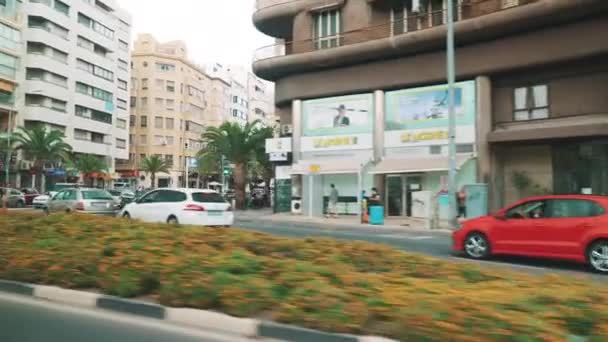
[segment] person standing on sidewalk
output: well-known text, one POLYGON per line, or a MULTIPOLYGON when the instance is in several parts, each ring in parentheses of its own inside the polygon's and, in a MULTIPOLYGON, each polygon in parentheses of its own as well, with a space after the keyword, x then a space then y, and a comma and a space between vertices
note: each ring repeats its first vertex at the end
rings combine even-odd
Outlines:
POLYGON ((331 189, 329 198, 328 209, 328 213, 327 217, 336 218, 337 218, 337 207, 339 196, 338 190, 336 188, 334 184, 331 184, 331 189))

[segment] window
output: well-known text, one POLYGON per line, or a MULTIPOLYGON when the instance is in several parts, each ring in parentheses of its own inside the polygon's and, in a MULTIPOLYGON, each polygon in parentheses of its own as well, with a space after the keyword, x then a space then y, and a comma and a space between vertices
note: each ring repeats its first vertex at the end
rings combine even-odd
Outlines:
POLYGON ((63 2, 59 0, 55 0, 54 2, 54 6, 55 10, 68 16, 69 16, 69 12, 70 6, 63 2))
POLYGON ((155 128, 160 129, 164 128, 163 127, 163 117, 155 117, 155 128))
POLYGON ((131 98, 130 96, 130 107, 132 108, 136 107, 137 101, 136 97, 132 96, 131 98))
POLYGON ((124 51, 127 52, 129 51, 129 44, 126 42, 120 39, 119 40, 119 48, 124 51))
POLYGON ((51 33, 68 41, 69 30, 45 18, 37 16, 28 16, 28 27, 32 28, 41 29, 51 33))
POLYGON ((171 168, 173 166, 174 162, 174 156, 172 155, 165 155, 165 160, 171 168))
POLYGON ((117 98, 117 107, 120 109, 126 110, 128 106, 127 101, 123 99, 119 98, 117 98))
POLYGON ((88 85, 81 82, 76 82, 76 92, 87 95, 108 102, 112 102, 113 98, 113 94, 104 90, 94 87, 88 85))
POLYGON ((168 190, 160 190, 159 192, 161 193, 160 197, 160 201, 163 202, 169 202, 174 203, 179 202, 183 202, 187 200, 187 195, 181 192, 168 190))
POLYGON ((46 82, 54 84, 67 89, 68 83, 67 85, 68 80, 67 77, 57 74, 51 72, 43 69, 33 68, 26 68, 26 79, 31 80, 37 80, 46 82))
POLYGON ((109 58, 110 51, 104 47, 93 42, 81 36, 78 36, 77 41, 77 45, 98 55, 105 58, 109 58))
POLYGON ((116 147, 119 149, 126 149, 126 140, 117 138, 116 141, 116 147))
POLYGON ((140 125, 142 128, 146 128, 147 126, 147 116, 141 116, 140 119, 140 125))
POLYGON ((166 129, 173 130, 174 128, 174 119, 172 118, 166 118, 165 127, 166 129))
POLYGON ((587 200, 564 199, 547 200, 547 217, 554 218, 560 218, 591 217, 605 214, 605 210, 595 202, 587 200))
POLYGON ((199 192, 195 193, 192 193, 192 199, 194 202, 205 203, 226 203, 226 201, 222 196, 217 193, 210 193, 199 192))
POLYGON ((75 105, 75 115, 81 117, 108 124, 112 124, 112 115, 108 113, 103 112, 82 106, 78 105, 75 105))
POLYGON ((234 117, 238 117, 239 115, 239 113, 237 109, 233 109, 232 112, 232 116, 234 117))
POLYGON ((161 63, 156 63, 156 65, 157 71, 166 72, 170 72, 175 71, 175 65, 171 64, 161 63))
POLYGON ((16 75, 17 58, 13 56, 0 52, 0 74, 8 77, 14 79, 16 75))
POLYGON ((545 216, 546 202, 544 201, 530 201, 515 207, 508 210, 505 216, 509 219, 517 219, 536 218, 540 218, 545 216))
POLYGON ((314 18, 313 36, 315 40, 315 49, 322 49, 336 47, 340 45, 341 22, 340 11, 338 10, 330 10, 317 13, 314 18))
POLYGON ((164 99, 160 98, 156 98, 155 101, 155 105, 159 108, 164 106, 164 99))
POLYGON ((172 136, 167 136, 165 137, 166 145, 170 146, 174 145, 174 137, 172 136))
POLYGON ((438 145, 433 145, 435 146, 430 146, 430 154, 437 155, 441 154, 442 152, 442 146, 438 145))
POLYGON ((514 89, 514 121, 521 121, 539 119, 545 119, 549 117, 548 89, 547 85, 534 85, 536 86, 522 87, 514 89))
MULTIPOLYGON (((113 82, 114 78, 114 73, 106 69, 93 64, 81 59, 77 59, 77 68, 104 79, 113 82)), ((126 89, 126 81, 125 83, 125 91, 126 89)))
POLYGON ((148 89, 148 79, 146 78, 142 79, 141 82, 142 90, 144 90, 148 89))
POLYGON ((175 92, 175 82, 173 81, 167 81, 166 86, 166 90, 169 92, 175 92))
POLYGON ((147 135, 140 135, 140 144, 144 145, 147 144, 147 135))
POLYGON ((9 49, 10 50, 17 50, 21 41, 21 32, 7 25, 0 23, 0 47, 9 49))
POLYGON ((126 81, 119 79, 118 80, 118 88, 122 90, 128 90, 128 85, 127 81, 126 81))
MULTIPOLYGON (((135 137, 135 136, 131 134, 129 136, 129 145, 133 145, 135 140, 134 141, 135 137)), ((136 155, 132 154, 132 157, 130 153, 129 159, 132 160, 133 160, 135 156, 136 155)))
POLYGON ((166 102, 166 109, 170 110, 174 110, 175 102, 175 101, 171 99, 167 99, 166 102))
POLYGON ((126 120, 122 119, 117 119, 116 122, 116 127, 122 129, 126 129, 127 125, 127 124, 126 120))
POLYGON ((124 70, 124 71, 128 71, 128 63, 125 61, 121 59, 118 59, 118 68, 124 70))
POLYGON ((233 103, 238 103, 238 97, 237 96, 233 96, 232 99, 233 99, 233 103))
POLYGON ((136 121, 136 116, 134 115, 130 115, 129 123, 130 127, 135 127, 136 121))
POLYGON ((83 130, 77 129, 75 129, 74 132, 74 139, 81 140, 90 140, 90 136, 89 132, 83 130))
POLYGON ((155 135, 154 138, 154 145, 160 146, 164 146, 165 144, 164 136, 159 135, 155 135))
POLYGON ((148 104, 148 98, 146 97, 142 97, 141 100, 141 108, 143 109, 147 108, 148 104))
POLYGON ((81 25, 85 26, 106 37, 110 39, 114 39, 114 31, 100 23, 81 13, 78 13, 78 21, 81 25))
POLYGON ((474 145, 472 144, 458 144, 456 147, 456 152, 459 153, 473 153, 474 151, 474 145))
POLYGON ((130 25, 126 22, 122 20, 119 20, 119 29, 124 32, 127 33, 131 32, 130 31, 130 25))

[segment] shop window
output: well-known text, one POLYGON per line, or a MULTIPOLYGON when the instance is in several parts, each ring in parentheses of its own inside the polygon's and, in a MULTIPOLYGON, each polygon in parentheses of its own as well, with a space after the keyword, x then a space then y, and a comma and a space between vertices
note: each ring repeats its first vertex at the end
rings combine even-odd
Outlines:
POLYGON ((434 155, 438 155, 442 153, 442 146, 438 145, 434 146, 430 146, 430 154, 434 155))
POLYGON ((514 121, 522 121, 548 118, 550 113, 549 108, 548 93, 548 89, 547 85, 534 85, 534 86, 515 88, 514 91, 514 121))
POLYGON ((456 152, 459 153, 473 153, 474 151, 474 145, 472 144, 461 144, 456 146, 456 152))
POLYGON ((555 194, 581 194, 608 195, 608 140, 597 140, 581 143, 565 143, 557 144, 552 147, 553 161, 553 182, 555 194))

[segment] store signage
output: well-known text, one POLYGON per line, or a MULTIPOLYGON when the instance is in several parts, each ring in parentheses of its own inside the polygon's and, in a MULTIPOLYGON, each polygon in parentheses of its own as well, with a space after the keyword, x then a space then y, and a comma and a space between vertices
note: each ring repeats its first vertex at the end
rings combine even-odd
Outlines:
POLYGON ((321 167, 318 165, 310 165, 309 167, 309 171, 312 173, 319 173, 321 171, 321 167))
POLYGON ((351 135, 332 136, 324 137, 301 137, 301 151, 304 152, 331 151, 350 150, 369 149, 373 148, 373 139, 372 134, 355 134, 351 135))
POLYGON ((443 140, 447 140, 449 136, 447 130, 440 130, 438 131, 421 132, 415 133, 405 132, 401 134, 401 143, 417 142, 424 141, 443 140))
POLYGON ((288 156, 290 155, 286 152, 272 152, 270 153, 269 154, 269 161, 274 162, 281 162, 288 161, 288 156))
POLYGON ((267 154, 274 153, 287 153, 292 152, 292 138, 272 138, 270 139, 266 139, 265 146, 267 154))
POLYGON ((323 148, 341 146, 350 146, 357 145, 358 140, 357 137, 335 137, 333 138, 322 138, 314 139, 313 142, 315 148, 323 148))

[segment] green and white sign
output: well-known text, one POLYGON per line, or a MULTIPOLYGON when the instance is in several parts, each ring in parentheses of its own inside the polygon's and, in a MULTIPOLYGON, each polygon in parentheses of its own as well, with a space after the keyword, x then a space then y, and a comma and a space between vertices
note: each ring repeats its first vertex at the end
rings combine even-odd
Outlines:
POLYGON ((319 99, 304 101, 302 107, 302 133, 304 137, 314 137, 347 135, 372 133, 374 120, 373 99, 373 94, 361 94, 359 95, 353 95, 319 99))

